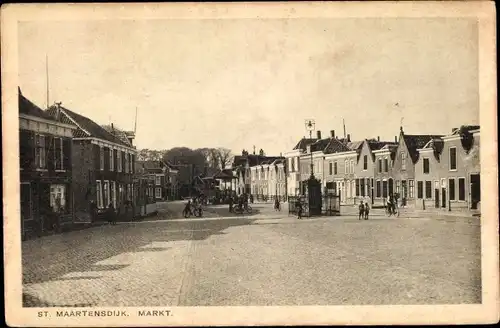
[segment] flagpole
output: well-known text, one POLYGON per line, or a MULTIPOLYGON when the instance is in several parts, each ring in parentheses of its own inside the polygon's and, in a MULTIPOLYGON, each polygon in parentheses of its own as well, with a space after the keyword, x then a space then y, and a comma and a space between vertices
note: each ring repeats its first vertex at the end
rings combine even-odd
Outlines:
POLYGON ((137 105, 136 108, 135 118, 134 129, 134 135, 136 134, 137 120, 137 105))
POLYGON ((47 99, 46 100, 47 104, 46 105, 47 109, 48 109, 50 105, 49 100, 49 79, 48 62, 48 56, 46 53, 46 95, 47 99))

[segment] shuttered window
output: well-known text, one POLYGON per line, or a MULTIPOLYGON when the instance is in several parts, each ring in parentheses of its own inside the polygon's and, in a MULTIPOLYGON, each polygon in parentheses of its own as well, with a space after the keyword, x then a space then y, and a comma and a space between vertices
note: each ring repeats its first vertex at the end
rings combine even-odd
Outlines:
POLYGON ((460 201, 465 201, 465 178, 459 178, 458 180, 459 198, 460 201))
POLYGON ((417 198, 419 199, 423 199, 423 181, 417 181, 417 198))
POLYGON ((456 170, 457 168, 457 160, 456 155, 457 157, 456 148, 457 147, 451 147, 449 150, 450 171, 451 170, 456 170))
POLYGON ((432 199, 432 182, 430 181, 426 181, 425 184, 425 198, 428 199, 432 199))

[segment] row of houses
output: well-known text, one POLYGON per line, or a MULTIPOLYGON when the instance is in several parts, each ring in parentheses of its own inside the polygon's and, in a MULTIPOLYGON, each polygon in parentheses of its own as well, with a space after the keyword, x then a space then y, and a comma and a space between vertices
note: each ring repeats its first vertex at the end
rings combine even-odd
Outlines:
POLYGON ((311 161, 314 176, 320 180, 325 191, 336 193, 344 204, 353 204, 360 200, 367 201, 374 205, 382 205, 388 196, 397 193, 406 205, 421 208, 431 207, 452 209, 463 208, 476 209, 480 200, 480 161, 479 157, 480 135, 479 126, 464 126, 452 129, 449 135, 417 135, 404 133, 403 127, 393 141, 381 141, 379 137, 352 142, 349 135, 345 138, 337 138, 333 130, 328 138, 321 138, 321 132, 317 132, 317 138, 300 140, 292 151, 285 153, 287 163, 288 195, 297 195, 304 193, 304 182, 311 176, 311 161))
POLYGON ((119 130, 112 125, 100 125, 88 118, 62 106, 59 102, 43 110, 25 97, 19 87, 19 124, 21 225, 23 238, 39 235, 67 224, 93 221, 95 210, 103 210, 112 205, 121 218, 131 218, 148 212, 147 206, 157 201, 175 196, 175 168, 167 165, 158 172, 150 163, 136 163, 137 150, 133 143, 135 132, 119 130))
POLYGON ((480 127, 465 125, 454 129, 449 134, 429 135, 405 133, 402 127, 394 140, 382 141, 379 137, 353 141, 349 134, 344 138, 337 137, 333 129, 327 137, 322 137, 321 130, 317 132, 316 138, 302 138, 291 151, 276 157, 252 154, 245 151, 239 156, 235 156, 233 164, 234 181, 231 188, 239 193, 251 194, 257 199, 285 199, 289 196, 303 195, 306 191, 306 182, 313 172, 315 178, 320 181, 324 192, 339 195, 342 204, 355 204, 361 201, 367 201, 374 206, 382 206, 389 195, 398 194, 404 205, 417 208, 470 209, 478 209, 480 200, 480 127))

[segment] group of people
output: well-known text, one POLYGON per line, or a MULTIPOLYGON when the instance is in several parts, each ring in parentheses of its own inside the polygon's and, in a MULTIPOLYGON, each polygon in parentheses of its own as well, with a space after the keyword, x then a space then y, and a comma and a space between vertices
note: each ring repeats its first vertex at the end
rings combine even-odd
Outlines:
POLYGON ((399 217, 399 211, 397 210, 398 206, 398 194, 392 194, 388 196, 386 203, 386 212, 387 212, 389 216, 398 214, 399 217))
POLYGON ((195 197, 193 198, 188 200, 188 201, 183 211, 183 215, 186 215, 187 213, 194 214, 193 210, 199 210, 201 206, 204 202, 204 198, 202 197, 195 197))
POLYGON ((368 220, 369 216, 370 207, 367 201, 364 202, 364 204, 362 200, 361 203, 359 205, 359 215, 358 220, 365 219, 363 220, 368 220))
POLYGON ((248 205, 249 201, 253 202, 253 198, 251 195, 249 196, 245 193, 238 195, 240 196, 234 195, 235 196, 229 198, 229 212, 233 212, 234 210, 234 205, 236 204, 238 210, 247 209, 248 209, 248 205))

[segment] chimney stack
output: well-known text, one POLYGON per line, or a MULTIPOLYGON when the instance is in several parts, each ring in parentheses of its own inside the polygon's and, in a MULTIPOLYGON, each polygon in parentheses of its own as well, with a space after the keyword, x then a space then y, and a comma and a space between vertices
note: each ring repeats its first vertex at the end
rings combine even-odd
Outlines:
POLYGON ((331 130, 330 133, 331 131, 331 138, 335 138, 335 130, 331 130))
POLYGON ((321 139, 321 131, 317 131, 317 139, 321 139))
POLYGON ((377 141, 380 142, 380 136, 377 136, 377 141))
POLYGON ((350 142, 351 142, 351 139, 350 134, 347 134, 347 141, 350 142))

